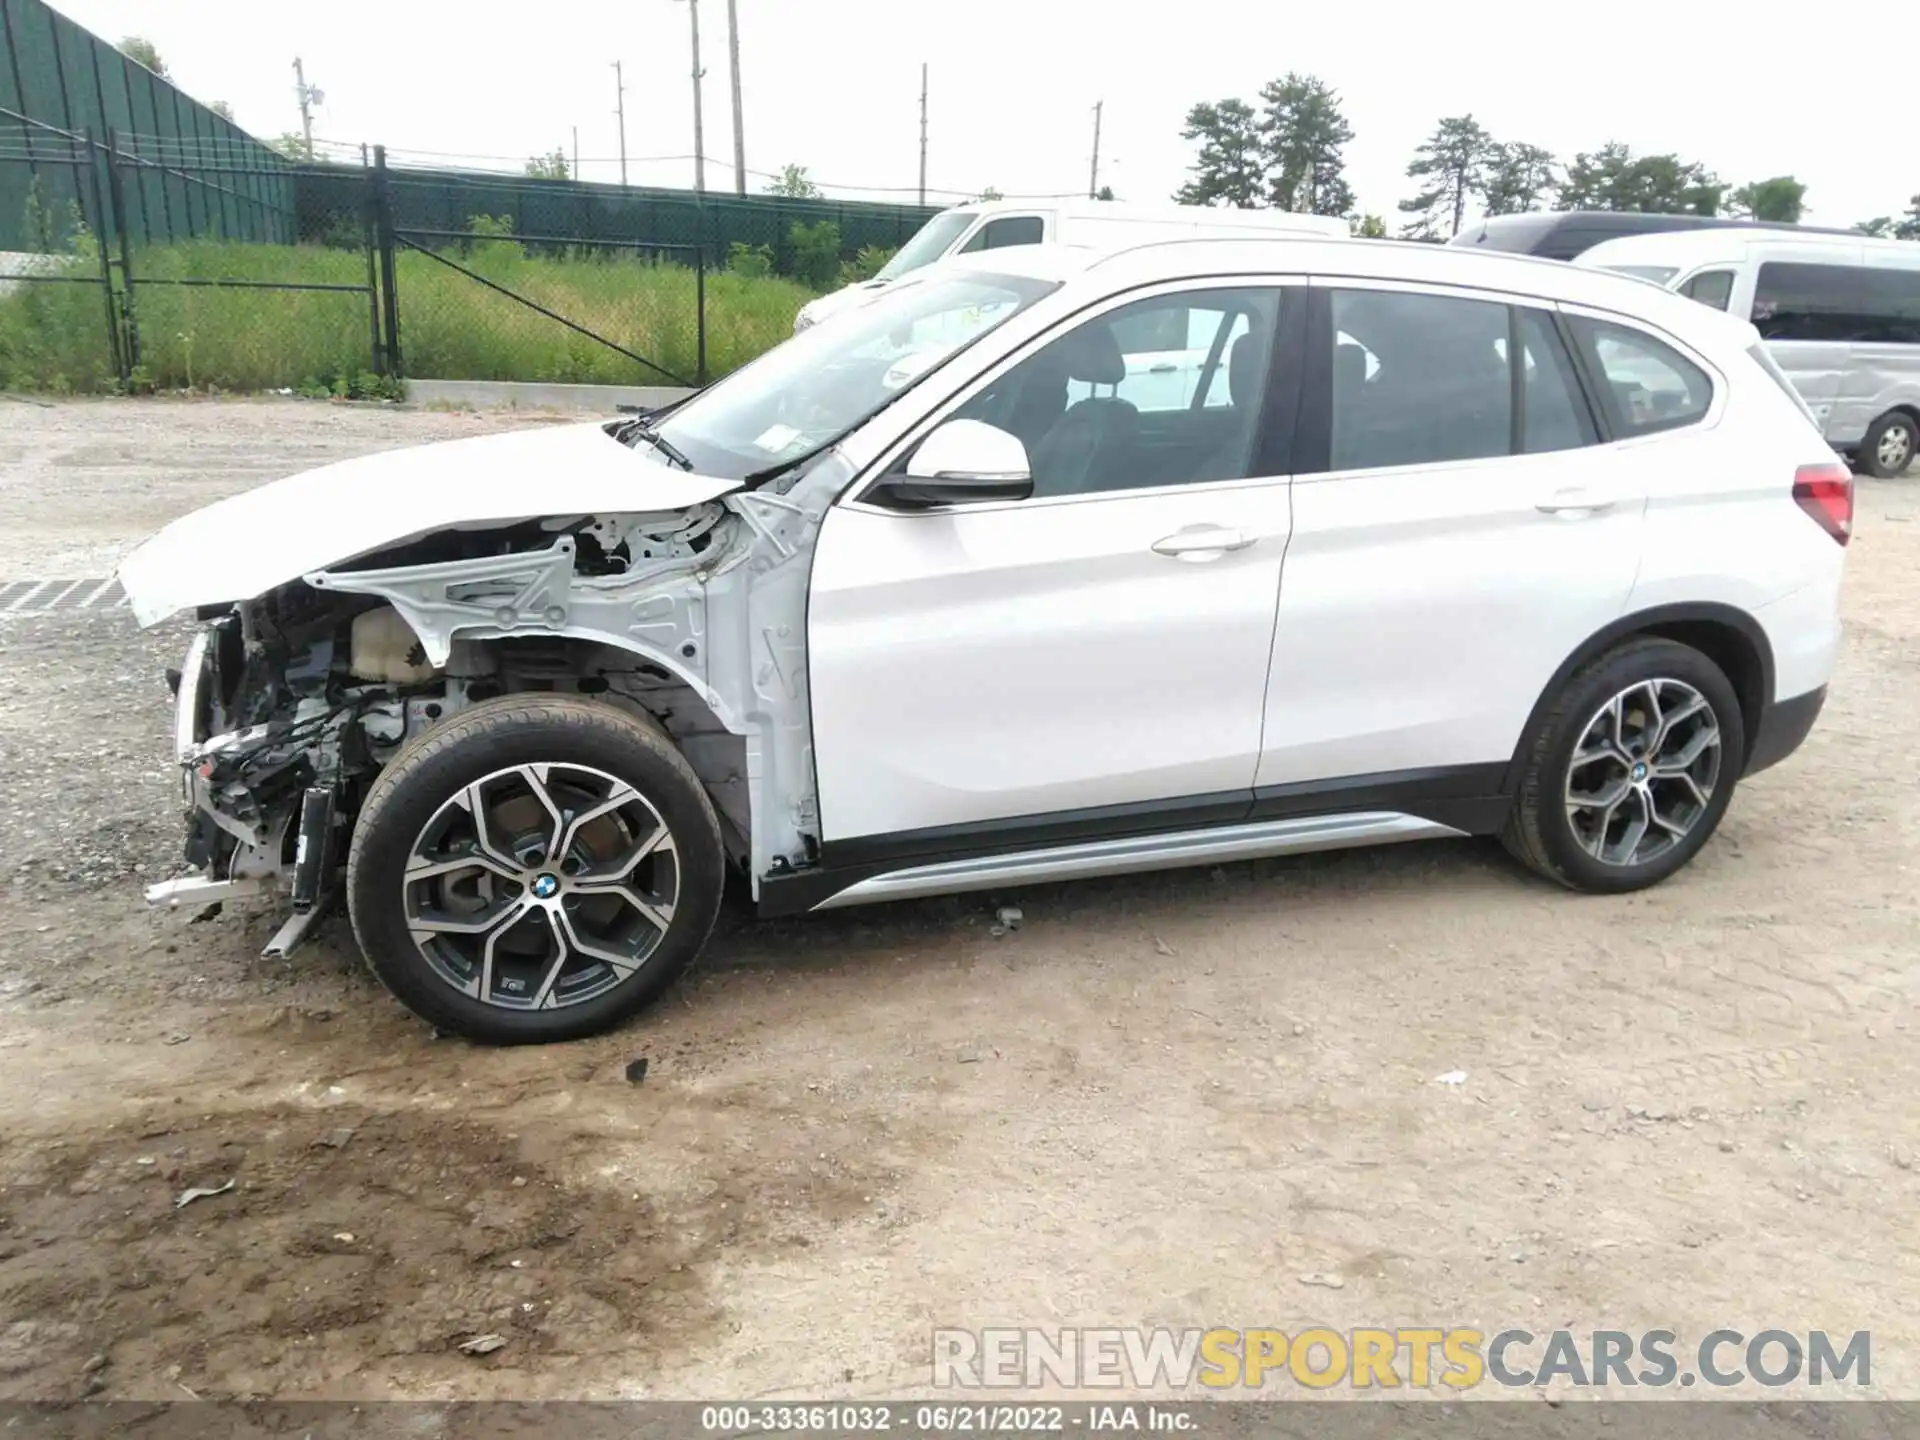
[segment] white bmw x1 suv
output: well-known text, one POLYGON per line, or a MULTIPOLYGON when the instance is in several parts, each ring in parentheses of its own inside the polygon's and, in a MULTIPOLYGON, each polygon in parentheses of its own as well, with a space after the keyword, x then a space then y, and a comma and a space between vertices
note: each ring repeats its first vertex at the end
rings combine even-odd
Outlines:
POLYGON ((201 621, 174 688, 192 873, 151 893, 175 906, 272 893, 291 903, 282 951, 339 895, 367 958, 396 996, 437 1026, 488 1042, 554 1041, 607 1028, 658 995, 708 939, 729 864, 743 871, 763 914, 1423 837, 1496 834, 1534 871, 1579 891, 1625 891, 1667 878, 1706 844, 1742 778, 1792 752, 1815 721, 1835 657, 1853 482, 1744 323, 1634 280, 1550 262, 1384 242, 1271 240, 1161 243, 1103 256, 1038 248, 949 261, 653 417, 458 441, 335 464, 221 502, 174 523, 129 557, 120 574, 145 625, 192 607, 201 621))

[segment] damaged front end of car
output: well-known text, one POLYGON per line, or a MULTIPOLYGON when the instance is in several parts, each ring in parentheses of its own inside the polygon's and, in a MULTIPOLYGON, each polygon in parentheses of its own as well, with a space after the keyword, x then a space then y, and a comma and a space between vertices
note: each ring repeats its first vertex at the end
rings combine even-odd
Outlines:
POLYGON ((246 897, 273 897, 291 908, 266 953, 289 953, 337 896, 357 817, 373 781, 404 747, 476 702, 524 692, 579 694, 644 713, 672 738, 713 802, 731 858, 754 881, 810 863, 819 853, 803 651, 805 597, 812 542, 831 497, 847 477, 843 460, 831 455, 788 485, 728 493, 665 510, 577 512, 500 522, 459 520, 372 546, 238 603, 195 604, 199 626, 175 677, 175 750, 187 804, 185 858, 196 872, 149 888, 152 904, 198 909, 246 897))

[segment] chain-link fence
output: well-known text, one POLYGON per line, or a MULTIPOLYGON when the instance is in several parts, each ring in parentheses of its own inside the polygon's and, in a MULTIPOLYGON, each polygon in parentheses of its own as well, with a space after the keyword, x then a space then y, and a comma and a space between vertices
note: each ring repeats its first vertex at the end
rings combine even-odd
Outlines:
POLYGON ((22 250, 0 269, 0 388, 284 390, 355 397, 396 394, 398 377, 695 386, 740 366, 791 334, 795 312, 813 296, 874 272, 925 211, 791 200, 768 204, 666 191, 670 203, 618 187, 489 175, 452 187, 444 175, 387 167, 377 146, 357 165, 299 166, 172 138, 66 131, 1 111, 0 178, 25 165, 29 134, 36 176, 57 175, 59 184, 23 186, 22 250))

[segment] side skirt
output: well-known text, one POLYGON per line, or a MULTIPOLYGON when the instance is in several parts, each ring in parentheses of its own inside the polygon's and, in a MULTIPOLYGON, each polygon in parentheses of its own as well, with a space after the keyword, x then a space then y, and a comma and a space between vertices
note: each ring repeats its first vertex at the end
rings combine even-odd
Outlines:
POLYGON ((944 862, 891 871, 852 884, 812 906, 814 910, 1047 881, 1117 875, 1405 840, 1463 836, 1465 832, 1399 812, 1359 813, 1278 820, 1060 846, 1047 849, 944 862))

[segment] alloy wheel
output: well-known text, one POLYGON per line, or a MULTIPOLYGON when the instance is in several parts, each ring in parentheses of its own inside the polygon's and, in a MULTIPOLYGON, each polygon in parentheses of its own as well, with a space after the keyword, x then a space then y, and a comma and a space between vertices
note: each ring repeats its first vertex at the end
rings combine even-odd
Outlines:
POLYGON ((623 982, 642 966, 667 935, 679 897, 680 877, 672 834, 655 806, 625 781, 591 767, 558 763, 520 765, 494 772, 467 786, 440 805, 412 843, 403 880, 405 925, 434 975, 463 994, 502 1009, 548 1009, 583 1003, 623 982))
POLYGON ((1583 727, 1568 766, 1564 794, 1567 815, 1577 843, 1601 863, 1626 867, 1647 864, 1683 842, 1707 813, 1719 778, 1723 751, 1718 718, 1706 698, 1694 686, 1669 677, 1639 681, 1608 700, 1583 727))
POLYGON ((1914 456, 1915 438, 1913 428, 1903 424, 1891 424, 1883 431, 1878 442, 1876 453, 1880 467, 1888 473, 1896 475, 1905 468, 1914 456))

